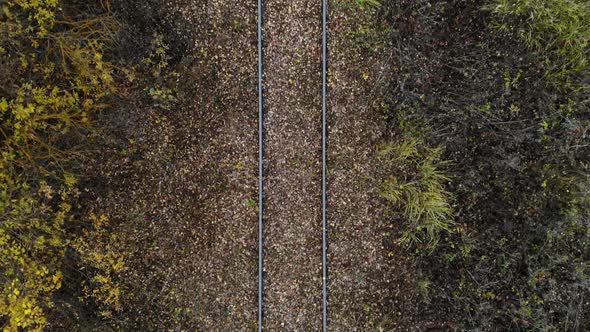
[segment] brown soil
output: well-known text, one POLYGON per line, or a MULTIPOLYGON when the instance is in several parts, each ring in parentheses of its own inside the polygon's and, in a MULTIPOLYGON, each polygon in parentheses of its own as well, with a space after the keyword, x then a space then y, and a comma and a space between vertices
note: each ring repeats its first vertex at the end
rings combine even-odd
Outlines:
POLYGON ((330 10, 329 39, 329 112, 328 162, 329 168, 328 184, 329 256, 329 313, 330 331, 366 331, 377 330, 412 331, 413 325, 410 320, 415 309, 406 306, 404 289, 408 289, 412 278, 412 272, 402 251, 395 244, 389 253, 383 246, 388 243, 386 235, 392 231, 391 217, 387 215, 387 207, 379 195, 380 182, 384 175, 383 167, 375 157, 380 145, 386 140, 387 124, 382 111, 387 91, 389 52, 388 48, 378 43, 372 44, 367 36, 355 41, 350 36, 360 31, 359 26, 371 26, 376 18, 369 11, 354 7, 353 2, 332 3, 330 10), (371 50, 366 51, 363 45, 371 50))

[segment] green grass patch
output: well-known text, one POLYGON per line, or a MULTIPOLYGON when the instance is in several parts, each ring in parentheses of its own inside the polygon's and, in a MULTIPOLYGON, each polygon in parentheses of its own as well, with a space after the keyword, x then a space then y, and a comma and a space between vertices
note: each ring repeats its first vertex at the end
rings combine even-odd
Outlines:
POLYGON ((523 42, 540 56, 543 68, 550 80, 560 87, 579 89, 588 89, 588 83, 579 82, 577 78, 582 74, 586 73, 589 67, 590 45, 590 2, 583 0, 495 0, 484 8, 495 14, 497 18, 493 26, 503 32, 517 34, 523 42))
POLYGON ((381 196, 395 206, 401 209, 404 218, 407 222, 399 242, 405 245, 425 244, 429 248, 434 248, 440 239, 441 233, 450 231, 453 224, 452 218, 451 195, 445 189, 445 184, 451 180, 443 171, 446 164, 441 158, 442 149, 438 147, 428 147, 418 138, 408 138, 397 142, 386 144, 379 152, 378 157, 387 166, 389 175, 384 181, 381 196))

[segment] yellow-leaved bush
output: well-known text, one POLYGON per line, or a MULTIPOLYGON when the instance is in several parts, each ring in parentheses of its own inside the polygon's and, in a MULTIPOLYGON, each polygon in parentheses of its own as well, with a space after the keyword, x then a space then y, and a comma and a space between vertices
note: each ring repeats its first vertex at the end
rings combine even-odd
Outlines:
POLYGON ((89 212, 88 221, 91 227, 84 230, 82 235, 73 242, 73 246, 82 259, 88 267, 93 270, 92 276, 84 290, 87 297, 91 297, 95 299, 100 308, 100 315, 106 317, 112 317, 114 313, 122 310, 121 297, 122 290, 118 279, 120 274, 126 270, 124 251, 120 248, 121 242, 116 232, 112 232, 109 227, 110 223, 106 215, 98 215, 89 212))
POLYGON ((92 114, 105 106, 105 98, 114 91, 111 64, 103 60, 103 50, 117 27, 109 17, 86 17, 82 15, 72 15, 72 9, 62 0, 8 0, 0 3, 0 107, 0 320, 4 331, 41 331, 48 325, 48 313, 53 305, 52 297, 63 283, 63 262, 69 241, 66 230, 72 223, 72 199, 78 195, 75 172, 80 153, 81 138, 92 114))

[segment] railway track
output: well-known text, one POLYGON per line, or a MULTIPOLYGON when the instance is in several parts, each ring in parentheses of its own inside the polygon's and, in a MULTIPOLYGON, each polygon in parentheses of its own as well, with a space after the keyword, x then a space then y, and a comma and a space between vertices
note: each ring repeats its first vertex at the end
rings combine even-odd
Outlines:
MULTIPOLYGON (((258 0, 257 16, 258 15, 257 23, 258 79, 258 331, 262 332, 265 328, 265 243, 265 183, 265 116, 265 89, 264 42, 265 0, 258 0)), ((321 275, 321 328, 324 332, 328 330, 328 305, 327 298, 328 294, 327 281, 328 264, 327 255, 327 216, 326 212, 327 202, 326 187, 327 165, 327 125, 326 121, 327 101, 327 19, 328 9, 327 0, 321 0, 321 66, 322 70, 321 77, 321 199, 318 203, 321 207, 321 262, 322 266, 321 275)))

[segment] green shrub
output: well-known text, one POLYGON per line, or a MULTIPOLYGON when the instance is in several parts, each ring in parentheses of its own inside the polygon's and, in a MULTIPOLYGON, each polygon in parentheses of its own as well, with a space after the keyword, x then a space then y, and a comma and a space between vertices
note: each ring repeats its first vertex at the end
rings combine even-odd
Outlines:
POLYGON ((386 144, 380 151, 378 157, 388 168, 389 175, 384 181, 381 196, 396 206, 402 208, 404 219, 408 222, 400 239, 401 244, 409 245, 420 243, 426 243, 428 247, 434 248, 439 240, 441 233, 450 231, 453 224, 452 217, 451 196, 445 189, 445 183, 451 180, 441 171, 445 164, 441 159, 442 148, 427 147, 420 139, 408 138, 399 142, 386 144))
POLYGON ((110 231, 109 224, 109 219, 104 215, 98 216, 91 212, 88 216, 88 220, 92 227, 85 229, 81 235, 73 241, 72 246, 76 251, 84 263, 89 269, 88 273, 92 276, 87 280, 88 284, 84 285, 84 293, 87 298, 93 298, 100 308, 99 316, 110 318, 122 309, 121 296, 122 288, 118 280, 118 275, 122 272, 126 270, 124 253, 126 252, 120 248, 118 235, 110 231), (96 244, 98 243, 110 243, 103 247, 96 244))
MULTIPOLYGON (((382 5, 380 0, 340 0, 335 3, 335 11, 350 12, 351 14, 346 21, 345 28, 342 33, 346 38, 346 42, 351 49, 362 53, 369 57, 375 56, 377 50, 384 48, 385 40, 384 40, 386 29, 380 16, 380 9, 382 5)), ((369 78, 365 76, 366 81, 369 78)))
POLYGON ((378 0, 354 0, 355 3, 358 7, 363 9, 368 8, 377 8, 381 7, 381 2, 378 0))

